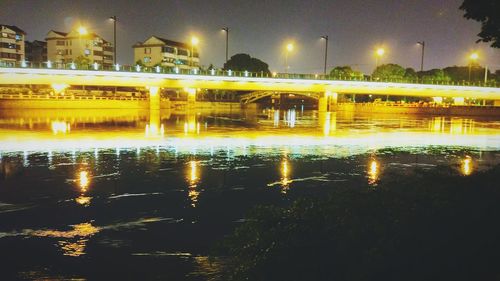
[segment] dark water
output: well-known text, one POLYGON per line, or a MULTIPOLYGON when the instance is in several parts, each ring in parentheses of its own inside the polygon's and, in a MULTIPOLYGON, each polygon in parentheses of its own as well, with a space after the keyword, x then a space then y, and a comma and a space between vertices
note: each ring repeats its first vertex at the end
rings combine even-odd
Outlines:
POLYGON ((326 113, 293 111, 154 113, 131 111, 34 111, 29 113, 5 111, 0 113, 0 239, 2 279, 94 279, 99 278, 181 280, 207 280, 218 270, 217 265, 209 262, 207 257, 212 247, 242 222, 246 212, 258 204, 285 205, 293 199, 306 196, 321 196, 340 186, 369 186, 374 189, 384 176, 410 177, 418 170, 430 170, 445 166, 453 169, 458 177, 468 176, 482 170, 487 170, 500 163, 500 120, 451 117, 428 117, 326 113))

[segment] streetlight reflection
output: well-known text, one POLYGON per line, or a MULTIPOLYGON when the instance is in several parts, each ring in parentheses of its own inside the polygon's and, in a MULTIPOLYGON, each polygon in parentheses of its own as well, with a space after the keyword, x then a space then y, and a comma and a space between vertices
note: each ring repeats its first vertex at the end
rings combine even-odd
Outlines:
POLYGON ((87 206, 89 205, 92 198, 93 197, 84 196, 87 191, 90 184, 90 180, 89 173, 86 171, 81 171, 80 170, 79 175, 77 182, 81 193, 79 197, 75 199, 76 202, 81 205, 87 206))
POLYGON ((380 169, 379 164, 375 159, 372 159, 369 165, 368 170, 368 183, 375 186, 379 178, 380 169))
POLYGON ((200 193, 197 189, 197 185, 199 181, 200 177, 199 179, 198 163, 197 161, 191 160, 189 163, 188 175, 187 177, 189 185, 188 195, 190 199, 192 207, 196 207, 196 204, 198 200, 198 197, 200 193))
POLYGON ((290 167, 289 163, 287 159, 284 159, 281 164, 281 182, 282 188, 281 192, 284 193, 285 193, 288 191, 290 183, 293 181, 289 179, 290 173, 290 167))
POLYGON ((473 166, 472 159, 470 156, 466 156, 465 159, 462 160, 461 171, 464 176, 468 176, 472 174, 473 170, 473 166))

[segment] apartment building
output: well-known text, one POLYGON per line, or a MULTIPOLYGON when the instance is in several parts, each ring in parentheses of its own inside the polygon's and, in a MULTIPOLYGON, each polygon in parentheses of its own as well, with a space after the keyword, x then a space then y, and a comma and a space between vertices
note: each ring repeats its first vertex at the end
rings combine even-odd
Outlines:
POLYGON ((164 67, 167 67, 183 69, 199 69, 199 55, 195 48, 189 44, 166 39, 156 36, 152 36, 143 42, 139 42, 133 46, 134 52, 134 61, 149 67, 160 65, 164 67))
POLYGON ((111 68, 113 65, 114 52, 112 43, 105 40, 97 34, 88 32, 84 29, 80 28, 79 30, 74 30, 68 33, 53 30, 49 31, 46 38, 47 44, 47 57, 50 62, 65 64, 73 62, 80 64, 92 64, 97 63, 100 67, 111 68))
POLYGON ((48 59, 47 54, 47 42, 43 41, 35 40, 31 42, 29 41, 25 41, 25 55, 26 61, 36 65, 37 64, 41 64, 47 62, 48 59))
POLYGON ((20 62, 25 60, 25 44, 24 42, 26 33, 21 29, 15 26, 7 25, 0 24, 0 60, 6 62, 20 62))

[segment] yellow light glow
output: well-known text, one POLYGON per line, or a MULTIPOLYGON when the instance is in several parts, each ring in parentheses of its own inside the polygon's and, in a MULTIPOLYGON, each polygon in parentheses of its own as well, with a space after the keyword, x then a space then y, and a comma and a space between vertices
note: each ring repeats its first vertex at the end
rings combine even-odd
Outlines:
POLYGON ((78 33, 81 35, 87 35, 88 33, 88 31, 85 27, 81 26, 78 28, 78 33))
POLYGON ((195 46, 199 44, 199 38, 195 37, 197 36, 192 36, 191 39, 191 43, 194 47, 195 46))
POLYGON ((70 132, 70 124, 66 122, 62 121, 51 121, 51 129, 53 133, 55 135, 60 133, 65 134, 70 132))
POLYGON ((58 94, 62 92, 67 88, 70 86, 67 84, 51 84, 51 86, 56 94, 58 94))
POLYGON ((88 187, 90 183, 89 175, 87 171, 80 171, 79 174, 78 184, 82 192, 86 192, 88 187))
POLYGON ((473 170, 472 163, 472 159, 470 156, 466 156, 466 157, 462 162, 461 170, 463 175, 467 176, 471 175, 473 170))
POLYGON ((290 169, 288 161, 285 159, 284 159, 281 164, 281 185, 282 187, 281 191, 282 193, 286 193, 287 192, 289 188, 289 184, 292 182, 289 178, 290 173, 290 169))
POLYGON ((368 173, 368 183, 371 185, 376 185, 379 175, 379 165, 377 161, 376 160, 372 160, 370 163, 368 173))
POLYGON ((184 91, 188 93, 188 95, 192 97, 196 95, 197 89, 195 88, 184 88, 184 91))
POLYGON ((294 50, 294 47, 293 43, 288 43, 286 46, 287 51, 290 52, 294 50))
POLYGON ((82 195, 75 199, 75 200, 79 205, 88 206, 90 204, 92 197, 89 197, 87 196, 82 195))
POLYGON ((470 54, 469 59, 472 61, 477 61, 479 58, 479 54, 476 52, 474 52, 470 54))
POLYGON ((433 97, 433 101, 438 104, 442 104, 443 100, 443 98, 441 97, 433 97))
POLYGON ((199 180, 198 163, 198 162, 193 160, 189 162, 189 169, 188 180, 189 186, 188 195, 191 201, 191 206, 196 208, 196 204, 198 200, 198 197, 200 193, 196 188, 197 188, 197 184, 199 180))
POLYGON ((377 48, 376 53, 377 56, 382 57, 385 53, 385 49, 383 48, 377 48))

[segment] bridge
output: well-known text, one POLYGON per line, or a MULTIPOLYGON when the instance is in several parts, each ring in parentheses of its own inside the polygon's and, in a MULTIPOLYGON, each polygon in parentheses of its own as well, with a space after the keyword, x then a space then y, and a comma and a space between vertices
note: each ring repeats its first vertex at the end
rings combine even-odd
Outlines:
POLYGON ((332 103, 336 103, 338 94, 364 94, 402 96, 432 97, 491 100, 500 101, 500 87, 494 86, 454 85, 411 83, 404 81, 333 80, 315 75, 289 74, 270 75, 263 73, 220 71, 211 70, 205 71, 193 70, 183 74, 177 70, 168 70, 157 67, 146 69, 135 67, 110 70, 94 70, 16 67, 0 67, 0 85, 51 85, 55 88, 63 88, 71 85, 94 86, 143 87, 149 89, 150 101, 150 108, 159 108, 159 102, 160 98, 158 93, 160 88, 179 89, 190 89, 188 99, 195 100, 196 89, 213 89, 243 91, 250 91, 255 93, 244 98, 244 102, 250 102, 264 96, 268 96, 275 92, 297 93, 311 96, 319 100, 320 110, 326 110, 332 103))

